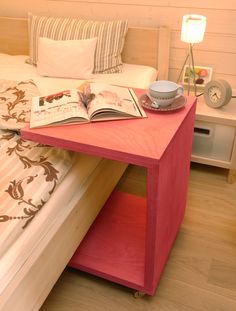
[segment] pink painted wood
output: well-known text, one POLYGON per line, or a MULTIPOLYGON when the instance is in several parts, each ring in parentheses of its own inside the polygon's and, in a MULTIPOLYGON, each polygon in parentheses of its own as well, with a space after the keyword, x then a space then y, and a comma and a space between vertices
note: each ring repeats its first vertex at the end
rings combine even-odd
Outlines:
MULTIPOLYGON (((97 271, 93 268, 87 268, 87 271, 142 291, 153 296, 173 243, 184 215, 186 200, 194 121, 196 102, 195 98, 188 97, 186 106, 178 111, 166 113, 147 112, 148 118, 141 119, 100 122, 89 124, 64 126, 36 129, 23 128, 21 132, 22 138, 37 141, 41 143, 89 154, 146 167, 147 171, 147 187, 144 254, 144 261, 143 282, 135 281, 114 272, 97 271)), ((136 90, 138 96, 142 94, 145 90, 136 90)))
POLYGON ((70 261, 68 266, 81 270, 86 271, 129 287, 139 290, 144 289, 144 269, 145 255, 146 199, 125 193, 114 191, 106 203, 99 215, 70 261))

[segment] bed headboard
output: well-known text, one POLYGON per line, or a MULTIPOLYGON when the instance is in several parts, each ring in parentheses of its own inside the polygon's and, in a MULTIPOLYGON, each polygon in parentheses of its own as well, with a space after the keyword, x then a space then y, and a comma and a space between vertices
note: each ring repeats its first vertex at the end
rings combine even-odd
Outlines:
MULTIPOLYGON (((129 27, 126 38, 122 58, 124 62, 132 64, 138 64, 151 66, 158 69, 158 79, 168 79, 169 59, 169 53, 170 31, 168 27, 151 28, 133 27, 129 27)), ((0 53, 5 53, 15 55, 29 55, 28 44, 28 28, 27 19, 23 18, 18 18, 0 17, 0 53)))

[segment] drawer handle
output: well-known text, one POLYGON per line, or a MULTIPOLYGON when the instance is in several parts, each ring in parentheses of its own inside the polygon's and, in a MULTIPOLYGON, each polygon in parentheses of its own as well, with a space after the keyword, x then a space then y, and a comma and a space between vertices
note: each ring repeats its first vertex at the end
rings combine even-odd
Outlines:
POLYGON ((194 127, 194 133, 198 134, 199 135, 206 136, 210 136, 211 131, 209 130, 211 129, 196 127, 194 127))

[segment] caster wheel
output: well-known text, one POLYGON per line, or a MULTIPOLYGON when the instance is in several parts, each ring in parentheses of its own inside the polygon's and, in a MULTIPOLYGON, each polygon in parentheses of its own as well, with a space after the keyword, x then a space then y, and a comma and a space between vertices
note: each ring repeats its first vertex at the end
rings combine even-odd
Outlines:
POLYGON ((146 294, 143 292, 139 291, 135 291, 134 293, 134 297, 137 298, 141 298, 145 296, 146 294))

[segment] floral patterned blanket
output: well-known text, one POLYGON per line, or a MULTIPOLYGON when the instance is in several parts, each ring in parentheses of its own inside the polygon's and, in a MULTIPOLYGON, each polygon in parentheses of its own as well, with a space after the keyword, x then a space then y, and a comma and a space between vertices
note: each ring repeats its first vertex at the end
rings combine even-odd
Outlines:
POLYGON ((51 147, 28 141, 22 140, 19 135, 19 130, 25 123, 29 121, 29 116, 32 96, 38 95, 38 90, 35 84, 31 81, 18 82, 12 81, 0 80, 0 186, 0 258, 23 231, 32 221, 43 207, 69 170, 73 163, 75 157, 73 153, 68 151, 51 147))

